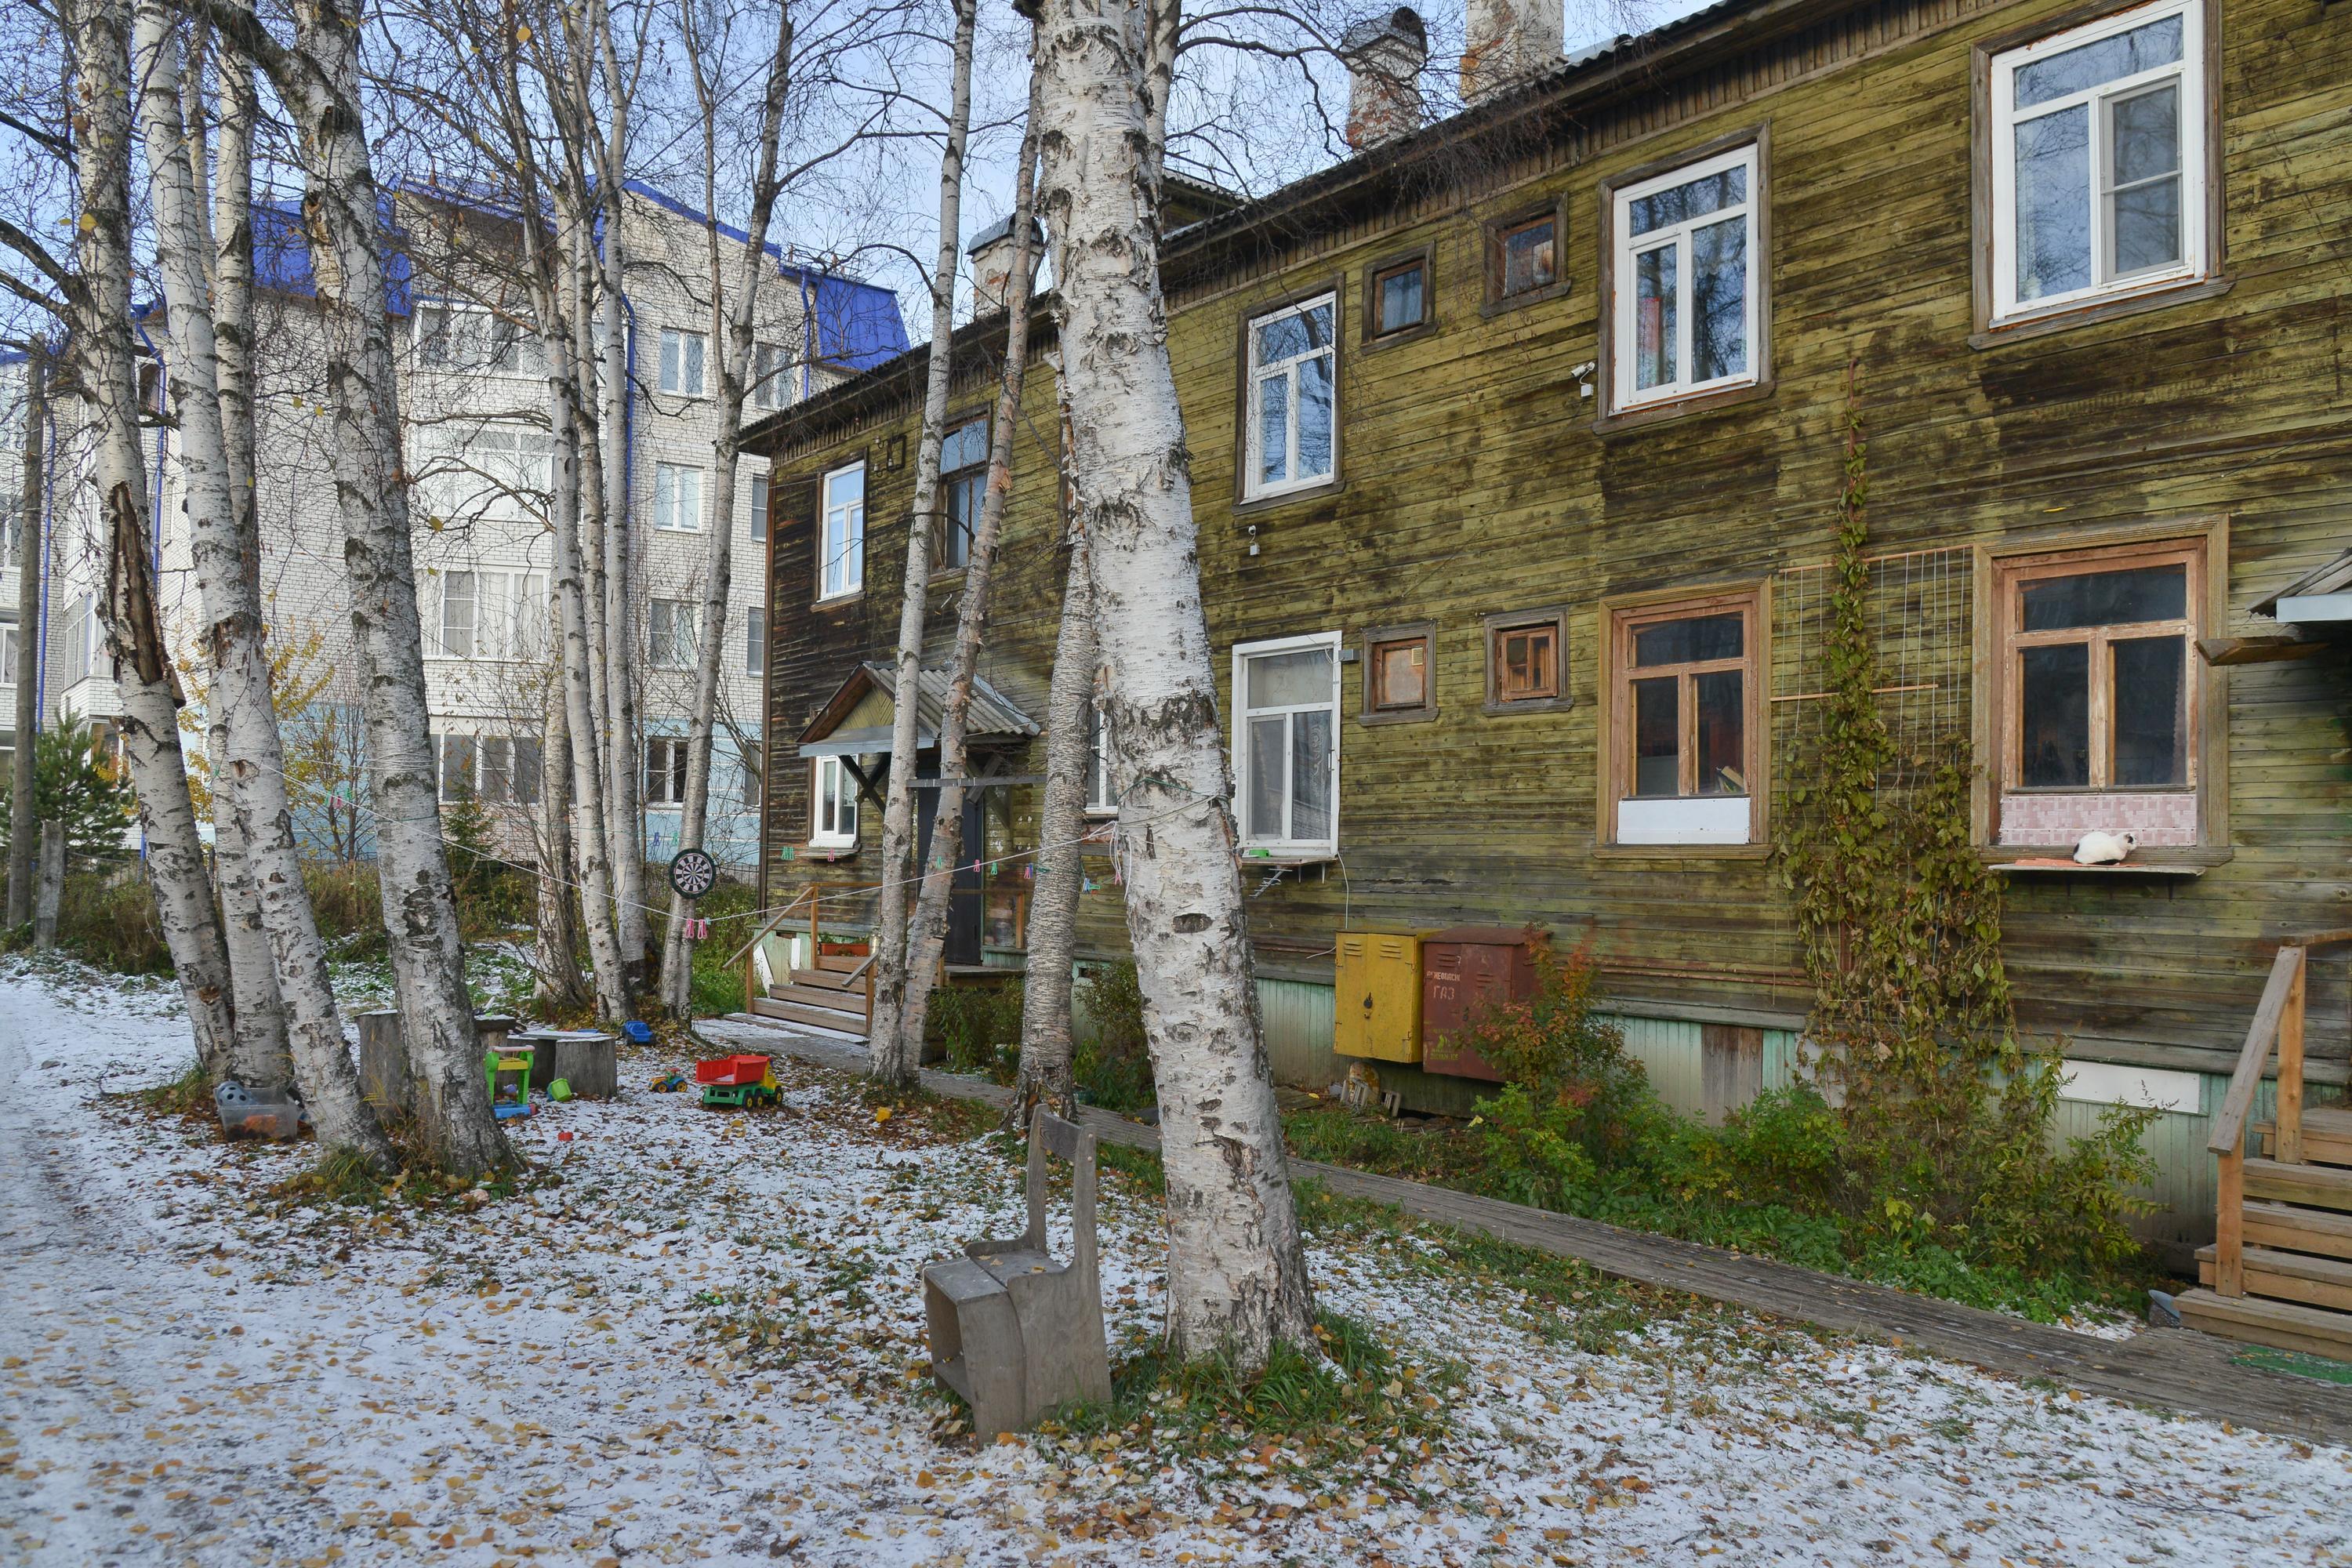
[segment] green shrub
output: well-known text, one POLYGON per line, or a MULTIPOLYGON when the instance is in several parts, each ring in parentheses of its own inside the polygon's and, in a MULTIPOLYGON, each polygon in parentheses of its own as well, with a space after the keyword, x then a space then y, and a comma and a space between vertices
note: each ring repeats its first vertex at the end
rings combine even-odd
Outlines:
POLYGON ((1017 1068, 1024 1005, 1024 987, 1016 981, 1000 984, 935 987, 930 993, 926 1012, 926 1055, 942 1054, 948 1071, 983 1074, 999 1082, 1011 1083, 1017 1068))
MULTIPOLYGON (((136 800, 127 773, 83 721, 68 719, 40 731, 34 746, 35 812, 41 820, 64 824, 67 870, 94 869, 121 864, 134 853, 129 834, 136 820, 136 800)), ((4 847, 13 832, 13 791, 0 786, 0 847, 4 847)))
POLYGON ((373 860, 342 864, 310 861, 304 864, 303 876, 321 936, 336 958, 358 962, 383 956, 390 947, 383 918, 378 871, 373 860))
POLYGON ((93 965, 120 973, 169 975, 176 973, 149 884, 142 872, 128 868, 110 875, 68 875, 60 892, 58 943, 93 965))
POLYGON ((1075 1044, 1073 1071, 1080 1093, 1088 1102, 1126 1115, 1152 1106, 1156 1098, 1139 975, 1135 963, 1125 960, 1096 967, 1086 978, 1086 1006, 1092 1030, 1075 1044))

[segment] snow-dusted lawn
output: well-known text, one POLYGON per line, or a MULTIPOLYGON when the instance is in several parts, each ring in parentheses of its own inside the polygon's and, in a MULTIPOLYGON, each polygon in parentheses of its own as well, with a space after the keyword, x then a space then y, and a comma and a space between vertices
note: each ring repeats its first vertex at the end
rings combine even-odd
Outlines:
MULTIPOLYGON (((268 1193, 310 1151, 223 1147, 123 1100, 98 1097, 170 1078, 190 1054, 169 994, 11 963, 0 988, 0 1558, 32 1563, 2261 1563, 2352 1562, 2352 1456, 2012 1384, 1961 1368, 1712 1311, 1658 1310, 1627 1335, 1549 1331, 1522 1295, 1433 1264, 1425 1238, 1356 1230, 1318 1238, 1313 1265, 1324 1304, 1386 1331, 1423 1369, 1465 1364, 1444 1442, 1294 1475, 1277 1452, 1236 1467, 1069 1441, 971 1446, 922 1381, 918 1268, 1013 1216, 1018 1173, 986 1149, 944 1142, 912 1110, 882 1128, 841 1081, 791 1068, 784 1110, 740 1118, 645 1089, 649 1063, 627 1065, 619 1102, 562 1108, 525 1125, 522 1144, 563 1180, 478 1211, 329 1210, 285 1205, 268 1193)), ((1118 1341, 1148 1341, 1158 1312, 1154 1215, 1136 1188, 1114 1182, 1106 1198, 1106 1279, 1118 1341)), ((1591 1328, 1624 1299, 1596 1289, 1591 1328)))

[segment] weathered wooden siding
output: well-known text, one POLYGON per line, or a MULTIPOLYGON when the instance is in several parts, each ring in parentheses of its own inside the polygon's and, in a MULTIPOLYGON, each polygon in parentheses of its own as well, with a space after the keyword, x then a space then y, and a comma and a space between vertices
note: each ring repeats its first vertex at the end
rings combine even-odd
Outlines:
MULTIPOLYGON (((1692 80, 1635 75, 1518 162, 1460 169, 1439 189, 1320 226, 1306 214, 1250 242, 1174 240, 1172 349, 1188 424, 1204 588, 1215 645, 1304 633, 1433 620, 1438 718, 1422 725, 1359 724, 1360 664, 1344 672, 1339 860, 1299 873, 1244 867, 1261 958, 1286 981, 1320 980, 1337 929, 1540 921, 1567 934, 1591 928, 1611 998, 1700 1021, 1733 1008, 1784 1031, 1806 1005, 1787 908, 1760 854, 1595 847, 1595 656, 1602 597, 1662 588, 1771 581, 1780 635, 1792 594, 1829 553, 1843 384, 1855 364, 1870 433, 1874 549, 1941 552, 1962 576, 1974 546, 2226 513, 2229 633, 2257 628, 2242 607, 2352 541, 2344 296, 2352 279, 2352 123, 2341 113, 2352 30, 2308 0, 2249 0, 2223 10, 2227 292, 2037 337, 1972 348, 1969 51, 1977 39, 2070 9, 2053 0, 1981 5, 1888 0, 1712 59, 1692 80), (1754 401, 1602 435, 1570 370, 1597 357, 1597 189, 1609 175, 1749 126, 1769 126, 1772 387, 1754 401), (1328 279, 1342 293, 1340 487, 1277 505, 1234 509, 1235 343, 1245 315, 1328 279), (1569 710, 1507 718, 1482 713, 1484 615, 1567 603, 1569 710), (1565 293, 1484 316, 1480 220, 1565 192, 1565 293), (1423 243, 1433 247, 1436 330, 1372 352, 1359 341, 1364 266, 1423 243)), ((2346 719, 2352 670, 2339 658, 2241 668, 2227 676, 2228 851, 2194 881, 2012 880, 2004 947, 2026 1018, 2081 1057, 2226 1072, 2276 938, 2352 923, 2352 782, 2346 719)), ((805 774, 789 739, 856 659, 887 652, 913 464, 881 469, 884 442, 912 431, 906 405, 828 433, 820 399, 772 447, 780 473, 813 474, 855 448, 873 449, 866 595, 846 610, 810 611, 808 520, 779 513, 771 665, 770 875, 811 875, 781 855, 806 837, 805 774)), ((1050 374, 1029 385, 987 678, 1041 713, 1061 577, 1050 374)), ((2311 1041, 2319 1076, 2343 1077, 2351 1002, 2340 957, 2315 969, 2311 1041)), ((1124 947, 1117 890, 1100 859, 1081 941, 1098 953, 1124 947)), ((1936 655, 1956 685, 1969 661, 1964 610, 1936 655)), ((1801 661, 1774 648, 1774 696, 1804 690, 1801 661)), ((1034 791, 1022 794, 1004 847, 1034 845, 1034 791)), ((957 408, 979 406, 987 366, 976 365, 957 408)), ((861 880, 855 858, 820 874, 861 880)))

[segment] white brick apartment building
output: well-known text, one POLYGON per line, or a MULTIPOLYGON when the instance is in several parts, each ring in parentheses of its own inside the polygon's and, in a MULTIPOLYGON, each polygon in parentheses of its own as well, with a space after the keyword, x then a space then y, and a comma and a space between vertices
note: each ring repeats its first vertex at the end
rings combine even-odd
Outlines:
MULTIPOLYGON (((553 537, 544 515, 546 389, 535 340, 494 309, 503 291, 477 266, 458 260, 468 229, 480 238, 503 220, 403 199, 404 245, 392 268, 430 715, 441 743, 445 799, 467 790, 520 828, 536 796, 548 654, 548 595, 553 537)), ((733 530, 734 552, 707 847, 748 866, 756 853, 762 682, 765 463, 744 458, 733 497, 712 494, 719 346, 709 342, 708 242, 700 213, 647 186, 632 184, 625 224, 629 385, 623 458, 637 544, 630 634, 645 743, 642 769, 648 858, 663 858, 676 847, 700 595, 714 527, 733 530)), ((341 526, 330 479, 321 330, 297 209, 262 205, 255 212, 261 395, 257 410, 262 584, 275 645, 288 651, 280 686, 316 690, 314 701, 287 720, 289 747, 312 740, 349 766, 358 733, 341 526)), ((888 290, 792 262, 774 245, 758 309, 756 378, 746 418, 784 406, 907 346, 898 303, 888 290)), ((45 712, 110 718, 117 701, 92 607, 100 584, 96 499, 80 475, 70 402, 56 409, 47 623, 27 641, 45 712)), ((152 446, 160 592, 177 649, 189 648, 198 605, 157 357, 169 349, 159 324, 142 335, 142 384, 157 414, 152 446)), ((330 805, 301 826, 321 849, 339 838, 365 851, 365 815, 330 805)), ((723 229, 730 287, 747 237, 723 229)), ((14 576, 0 584, 0 615, 14 619, 14 576)))

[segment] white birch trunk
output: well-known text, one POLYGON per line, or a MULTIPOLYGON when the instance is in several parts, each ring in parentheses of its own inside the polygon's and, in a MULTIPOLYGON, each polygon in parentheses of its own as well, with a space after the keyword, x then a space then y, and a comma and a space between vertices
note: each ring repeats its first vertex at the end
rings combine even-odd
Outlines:
POLYGON ((905 1040, 901 1027, 908 989, 930 987, 933 973, 909 973, 907 874, 916 837, 915 781, 920 668, 933 540, 939 526, 940 450, 951 379, 954 290, 961 242, 960 211, 964 151, 969 121, 976 0, 956 0, 950 106, 940 173, 939 247, 930 282, 933 307, 925 401, 907 552, 898 643, 892 747, 886 795, 873 952, 875 982, 869 1027, 869 1074, 881 1082, 912 1083, 920 1061, 921 1040, 905 1040))
MULTIPOLYGON (((208 246, 219 423, 238 540, 257 540, 252 384, 251 141, 258 110, 250 67, 226 55, 218 72, 222 104, 216 125, 214 222, 208 246)), ((278 984, 275 955, 263 918, 261 899, 225 773, 235 752, 219 702, 209 716, 215 868, 231 972, 236 1026, 233 1068, 245 1085, 284 1085, 294 1079, 287 1008, 278 984)), ((200 212, 205 190, 202 134, 191 134, 188 153, 193 195, 200 212)), ((239 568, 256 605, 260 601, 258 543, 244 550, 239 568)), ((201 104, 202 91, 193 70, 181 96, 185 103, 201 104)))
POLYGON ((1143 93, 1150 13, 1133 4, 1096 10, 1080 0, 1045 0, 1039 40, 1044 205, 1060 245, 1061 350, 1079 500, 1094 551, 1097 635, 1108 680, 1107 714, 1122 752, 1119 832, 1130 942, 1137 958, 1158 1087, 1170 1226, 1170 1343, 1186 1359, 1225 1351, 1245 1370, 1260 1367, 1277 1342, 1310 1348, 1313 1307, 1258 1013, 1209 638, 1201 598, 1183 423, 1172 377, 1159 276, 1153 174, 1143 93))
MULTIPOLYGON (((615 89, 597 195, 604 215, 598 292, 597 342, 601 368, 604 583, 605 618, 608 837, 614 885, 614 921, 631 997, 645 988, 648 927, 641 768, 642 749, 635 670, 639 647, 635 609, 636 522, 629 484, 629 416, 635 391, 630 381, 625 300, 625 174, 630 134, 627 100, 615 89)), ((597 8, 608 64, 612 59, 609 9, 597 8)))
POLYGON ((405 1046, 418 1081, 417 1122, 428 1159, 457 1174, 472 1175, 511 1165, 514 1156, 492 1118, 460 951, 453 891, 443 843, 429 732, 401 437, 402 425, 383 256, 382 205, 362 112, 358 0, 297 0, 295 50, 284 51, 246 13, 242 38, 299 121, 307 183, 305 207, 327 336, 327 377, 333 416, 332 475, 344 527, 344 558, 368 743, 368 766, 383 900, 405 1046))
POLYGON ((1030 1112, 1041 1100, 1062 1116, 1074 1115, 1072 995, 1076 913, 1084 879, 1082 849, 1077 840, 1086 829, 1087 779, 1093 761, 1087 741, 1088 710, 1095 700, 1097 661, 1091 553, 1082 517, 1074 515, 1068 539, 1069 561, 1045 719, 1045 782, 1039 830, 1040 847, 1027 929, 1028 963, 1024 977, 1021 1052, 1013 1103, 1018 1117, 1007 1125, 1026 1127, 1030 1112))
MULTIPOLYGON (((706 834, 719 692, 731 581, 732 509, 738 479, 740 429, 752 363, 759 289, 768 271, 767 236, 781 187, 778 168, 793 37, 790 20, 779 9, 777 39, 763 89, 751 207, 735 288, 729 293, 721 243, 714 216, 705 227, 711 301, 710 342, 725 345, 719 368, 718 430, 714 442, 714 512, 700 617, 695 689, 689 720, 688 772, 680 820, 679 849, 701 847, 706 834)), ((660 986, 662 997, 673 1016, 691 1016, 690 949, 682 933, 692 905, 673 892, 666 930, 660 986)), ((716 214, 719 119, 727 107, 704 72, 698 51, 695 73, 704 144, 704 212, 716 214)))
MULTIPOLYGON (((33 333, 25 363, 26 410, 20 463, 21 509, 16 564, 19 575, 18 627, 38 628, 46 578, 47 391, 51 370, 41 333, 33 333)), ((38 726, 38 682, 20 678, 16 684, 14 699, 15 743, 11 765, 11 834, 8 854, 5 923, 13 929, 33 921, 37 812, 36 808, 35 740, 38 726)))
MULTIPOLYGON (((968 721, 977 663, 984 637, 992 571, 1011 483, 1010 466, 1026 365, 1034 226, 1035 94, 1034 77, 1017 172, 1013 226, 1013 269, 1006 286, 1007 337, 993 420, 987 482, 967 562, 940 733, 940 773, 943 782, 970 776, 968 721)), ((919 977, 936 973, 944 952, 955 868, 966 853, 961 828, 967 790, 961 783, 941 783, 932 837, 920 881, 910 946, 909 973, 919 977)), ((926 1026, 929 987, 913 984, 907 994, 899 1025, 905 1056, 919 1062, 926 1026)))
POLYGON ((242 847, 268 948, 261 962, 275 968, 271 999, 285 998, 281 1026, 309 1118, 326 1146, 358 1152, 381 1170, 393 1167, 394 1157, 362 1096, 326 971, 325 956, 304 882, 285 789, 284 752, 271 700, 257 580, 247 570, 260 548, 252 509, 239 507, 226 443, 205 263, 206 238, 181 116, 179 48, 169 15, 153 0, 143 0, 135 12, 137 78, 151 179, 157 257, 167 304, 173 403, 180 421, 180 466, 205 628, 202 638, 214 670, 212 694, 224 733, 222 792, 228 800, 232 837, 242 847))
POLYGON ((84 399, 95 410, 93 475, 109 523, 111 563, 105 610, 121 712, 117 723, 146 840, 145 866, 201 1062, 217 1079, 226 1076, 234 1031, 227 962, 187 780, 177 718, 179 695, 153 602, 148 555, 152 541, 131 348, 131 279, 129 6, 126 0, 81 0, 70 16, 79 208, 88 221, 77 241, 81 271, 71 334, 84 399))

